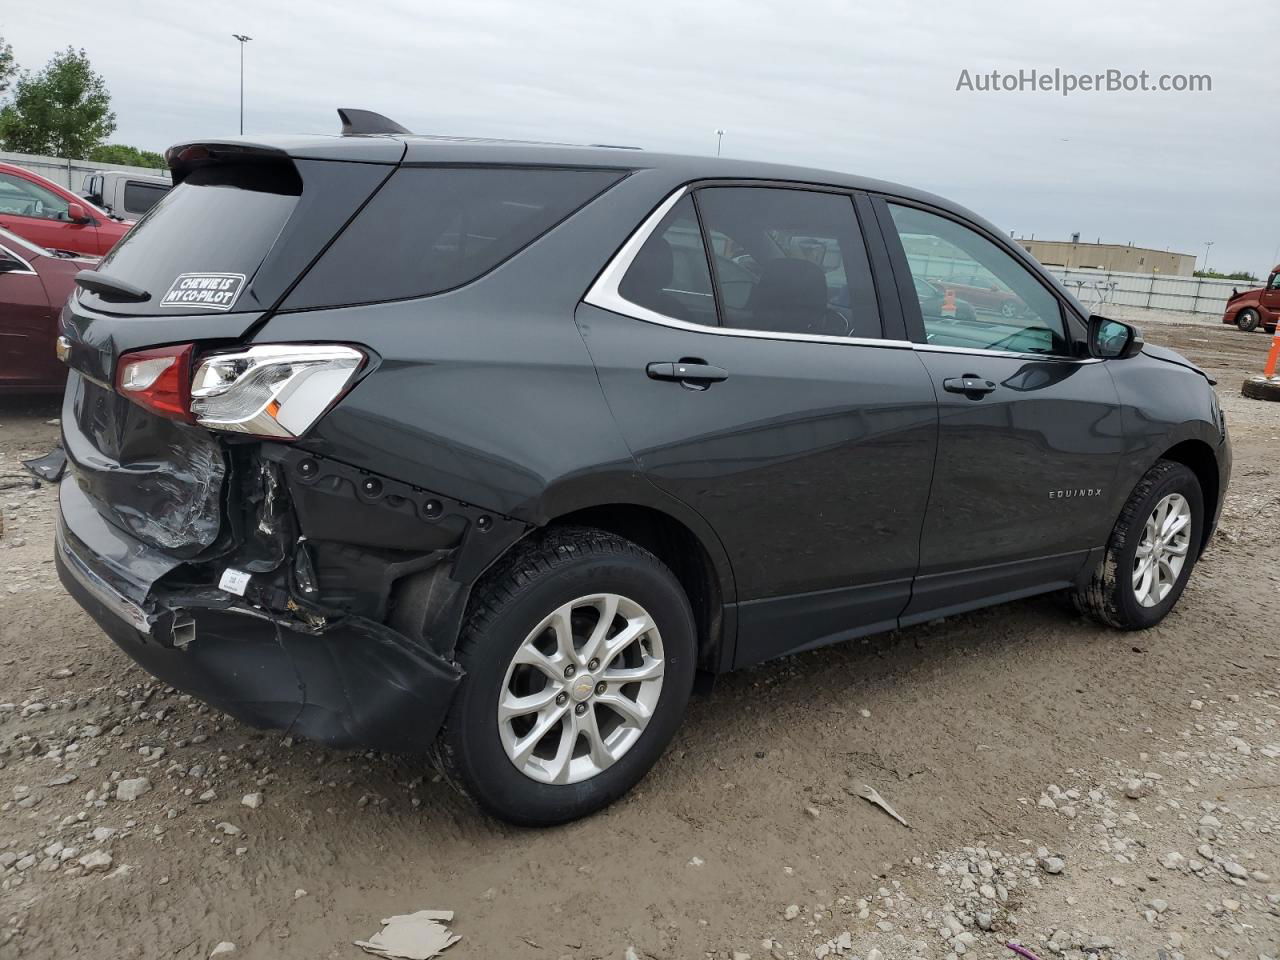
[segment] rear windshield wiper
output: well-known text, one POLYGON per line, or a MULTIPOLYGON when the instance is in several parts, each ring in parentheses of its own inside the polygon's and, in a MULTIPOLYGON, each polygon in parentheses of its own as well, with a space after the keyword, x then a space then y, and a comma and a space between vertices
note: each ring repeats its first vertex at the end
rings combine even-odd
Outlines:
POLYGON ((94 270, 81 270, 75 277, 75 284, 109 302, 144 302, 151 298, 150 293, 134 285, 94 270))

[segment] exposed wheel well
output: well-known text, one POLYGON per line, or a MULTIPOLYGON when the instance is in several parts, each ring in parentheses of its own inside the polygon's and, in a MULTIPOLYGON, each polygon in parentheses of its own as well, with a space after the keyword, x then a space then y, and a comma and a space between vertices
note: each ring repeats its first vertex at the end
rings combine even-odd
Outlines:
MULTIPOLYGON (((1196 476, 1201 488, 1207 515, 1211 517, 1218 501, 1219 491, 1219 473, 1216 457, 1210 445, 1200 440, 1188 440, 1174 446, 1163 454, 1161 458, 1183 464, 1193 471, 1196 476)), ((1202 530, 1202 539, 1198 548, 1201 553, 1208 542, 1211 531, 1207 522, 1202 530)))
POLYGON ((609 531, 630 540, 654 554, 671 569, 688 596, 693 611, 698 637, 699 667, 717 671, 723 632, 723 598, 714 564, 696 535, 678 520, 653 508, 626 504, 614 504, 587 508, 556 518, 550 526, 569 525, 589 526, 609 531))

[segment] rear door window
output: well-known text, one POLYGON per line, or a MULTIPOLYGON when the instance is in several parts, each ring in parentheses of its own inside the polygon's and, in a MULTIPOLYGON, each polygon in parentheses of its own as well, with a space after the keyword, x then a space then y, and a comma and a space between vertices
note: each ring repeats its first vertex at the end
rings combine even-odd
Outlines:
POLYGON ((471 282, 508 259, 620 179, 621 171, 590 169, 474 167, 407 167, 398 169, 299 284, 285 306, 290 309, 344 305, 411 298, 443 292, 471 282))
POLYGON ((694 193, 703 227, 707 233, 724 327, 808 335, 869 338, 882 337, 882 328, 865 248, 850 196, 799 189, 752 187, 707 187, 694 193))

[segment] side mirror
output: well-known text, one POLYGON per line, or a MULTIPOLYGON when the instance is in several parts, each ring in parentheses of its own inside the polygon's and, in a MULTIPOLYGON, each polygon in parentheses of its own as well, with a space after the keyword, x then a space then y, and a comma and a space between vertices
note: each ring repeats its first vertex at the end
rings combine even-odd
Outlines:
POLYGON ((1094 358, 1103 359, 1120 359, 1133 357, 1140 353, 1145 342, 1140 331, 1132 325, 1093 314, 1089 319, 1088 340, 1089 355, 1094 358))
POLYGON ((91 222, 91 219, 83 205, 75 202, 68 203, 68 217, 71 222, 82 224, 91 222))

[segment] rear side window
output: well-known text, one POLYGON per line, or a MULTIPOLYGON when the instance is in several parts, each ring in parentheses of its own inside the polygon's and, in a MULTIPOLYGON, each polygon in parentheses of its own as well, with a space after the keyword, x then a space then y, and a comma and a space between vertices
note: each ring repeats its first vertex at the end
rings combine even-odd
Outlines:
POLYGON ((148 211, 168 192, 168 188, 160 185, 128 180, 125 185, 123 196, 123 203, 127 214, 140 215, 148 211))
POLYGON ((398 170, 302 280, 285 305, 290 309, 354 304, 426 296, 464 285, 499 265, 621 178, 619 171, 545 168, 508 168, 408 167, 398 170))

